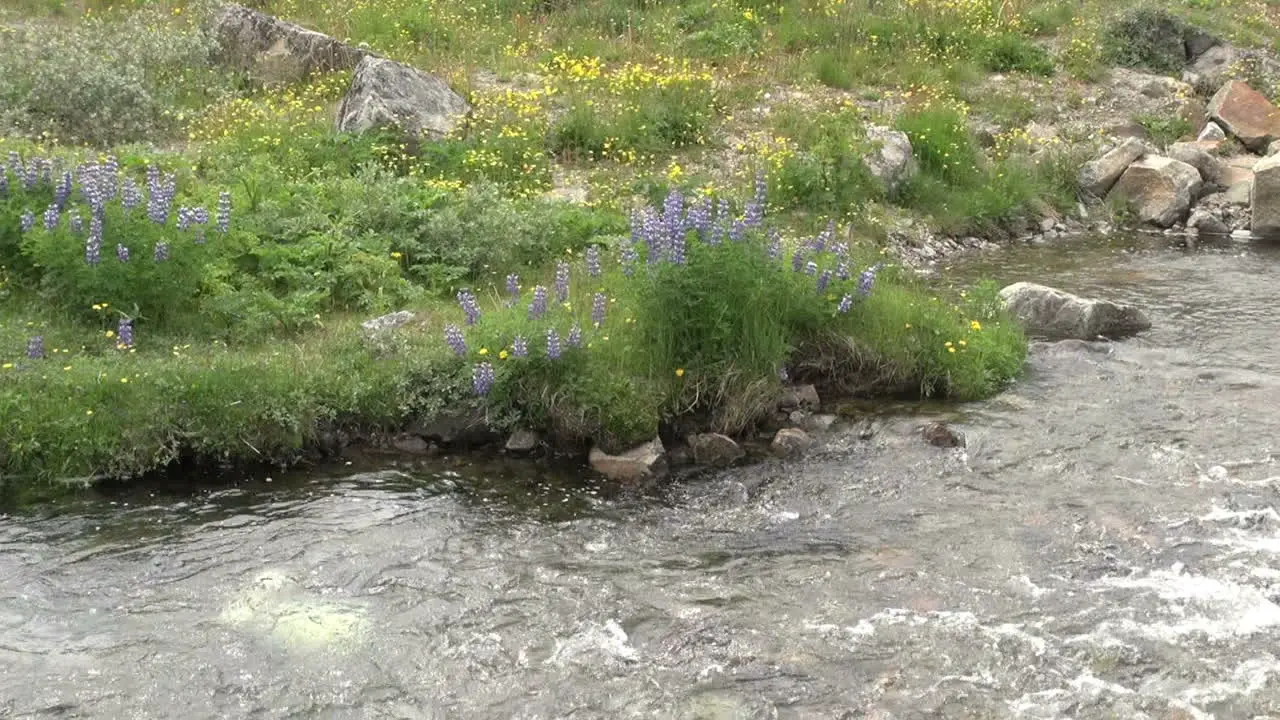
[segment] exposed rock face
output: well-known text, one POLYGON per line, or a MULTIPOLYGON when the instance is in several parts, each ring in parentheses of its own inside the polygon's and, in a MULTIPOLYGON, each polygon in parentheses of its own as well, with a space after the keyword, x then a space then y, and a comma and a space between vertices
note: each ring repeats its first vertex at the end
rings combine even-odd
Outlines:
POLYGON ((771 444, 771 451, 776 455, 782 457, 792 457, 802 453, 812 446, 813 442, 809 435, 800 429, 792 428, 785 428, 777 432, 771 444))
POLYGON ((1101 337, 1117 338, 1133 334, 1150 328, 1151 324, 1145 314, 1136 307, 1095 299, 1083 298, 1054 288, 1027 282, 1019 282, 1001 289, 1000 295, 1009 310, 1030 333, 1054 338, 1091 340, 1101 337))
POLYGON ((589 465, 595 471, 616 482, 633 483, 648 480, 657 480, 666 476, 669 470, 665 449, 660 439, 656 438, 651 441, 617 456, 607 454, 598 448, 592 448, 589 454, 589 465))
POLYGON ((1262 95, 1241 81, 1233 80, 1224 84, 1213 97, 1209 105, 1209 115, 1253 152, 1263 152, 1271 142, 1280 138, 1280 112, 1262 95))
POLYGON ((700 465, 716 467, 725 467, 730 465, 745 456, 745 451, 732 439, 724 435, 715 433, 705 433, 692 436, 687 440, 692 451, 695 462, 700 465))
POLYGON ((1255 235, 1269 239, 1280 238, 1280 155, 1272 155, 1261 160, 1254 168, 1255 175, 1251 196, 1251 230, 1255 235))
POLYGON ((361 132, 377 127, 396 127, 413 136, 424 135, 430 139, 440 139, 450 132, 460 118, 470 111, 470 106, 442 80, 413 68, 387 59, 367 57, 357 66, 351 87, 343 99, 338 115, 337 128, 339 132, 361 132))
POLYGON ((1168 227, 1186 217, 1193 201, 1197 198, 1202 185, 1200 174, 1194 167, 1178 160, 1157 156, 1146 156, 1130 165, 1112 188, 1110 195, 1125 199, 1139 220, 1162 227, 1168 227))
POLYGON ((867 138, 876 148, 863 157, 863 161, 871 173, 884 184, 887 189, 893 190, 899 187, 916 173, 917 168, 909 138, 905 133, 880 126, 868 126, 867 131, 867 138))
POLYGON ((1096 197, 1102 197, 1107 194, 1131 164, 1139 159, 1147 152, 1148 148, 1141 140, 1134 138, 1126 138, 1117 146, 1095 159, 1085 164, 1079 172, 1078 181, 1081 190, 1096 197))
POLYGON ((368 51, 349 46, 331 37, 236 4, 225 5, 213 18, 212 33, 219 45, 218 60, 223 64, 248 73, 263 83, 290 83, 298 81, 314 73, 352 69, 363 59, 372 55, 368 51))
POLYGON ((1240 68, 1247 66, 1251 69, 1250 75, 1269 83, 1280 81, 1280 63, 1264 51, 1240 49, 1227 45, 1218 44, 1205 51, 1192 65, 1184 75, 1184 80, 1191 83, 1202 94, 1212 94, 1224 85, 1223 84, 1237 76, 1240 68))
POLYGON ((1189 84, 1168 76, 1150 74, 1126 68, 1115 68, 1111 70, 1110 81, 1113 85, 1122 87, 1150 98, 1188 97, 1194 93, 1194 88, 1189 84))

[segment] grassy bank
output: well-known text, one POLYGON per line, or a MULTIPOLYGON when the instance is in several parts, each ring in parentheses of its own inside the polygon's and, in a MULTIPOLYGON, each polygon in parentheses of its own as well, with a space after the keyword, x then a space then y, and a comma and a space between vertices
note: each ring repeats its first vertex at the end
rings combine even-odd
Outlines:
MULTIPOLYGON (((817 381, 853 395, 904 394, 971 400, 996 392, 1017 374, 1026 347, 984 286, 954 296, 923 285, 884 254, 886 234, 898 217, 914 218, 947 232, 997 235, 1076 205, 1073 177, 1085 149, 1031 137, 1019 125, 1040 113, 1015 96, 986 91, 988 74, 1082 84, 1110 63, 1149 65, 1159 60, 1122 21, 1134 3, 813 0, 709 2, 462 0, 271 0, 254 5, 442 75, 471 102, 475 113, 439 143, 407 143, 390 134, 342 135, 333 131, 333 112, 351 77, 337 72, 268 88, 211 64, 206 2, 25 0, 0 11, 0 165, 0 476, 29 479, 138 474, 181 458, 286 461, 340 433, 388 432, 451 412, 481 412, 494 430, 535 427, 616 449, 647 438, 670 418, 695 413, 718 431, 741 432, 762 415, 785 381, 817 381), (903 183, 887 187, 864 164, 869 126, 896 128, 909 136, 920 172, 903 183), (374 343, 362 338, 359 322, 401 308, 417 312, 411 324, 374 343), (977 117, 1009 119, 1005 129, 981 143, 972 130, 977 117)), ((1222 0, 1223 13, 1181 4, 1171 10, 1244 45, 1272 44, 1274 7, 1247 0, 1222 0)))

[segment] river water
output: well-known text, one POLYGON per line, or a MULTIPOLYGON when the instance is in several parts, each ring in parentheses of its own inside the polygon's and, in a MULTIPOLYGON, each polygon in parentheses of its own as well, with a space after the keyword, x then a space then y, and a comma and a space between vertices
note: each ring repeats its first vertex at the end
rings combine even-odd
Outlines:
POLYGON ((258 477, 179 496, 141 487, 0 517, 0 717, 179 718, 1280 718, 1280 397, 1278 253, 1238 243, 1187 250, 1162 240, 1132 239, 1002 251, 952 271, 961 276, 1033 281, 1142 304, 1155 326, 1141 337, 1117 343, 1036 345, 1024 381, 993 401, 963 406, 884 409, 872 435, 838 428, 805 460, 758 465, 676 484, 651 497, 613 497, 544 469, 383 463, 270 479, 258 477), (967 449, 939 449, 921 442, 916 427, 932 417, 947 417, 969 437, 967 449))

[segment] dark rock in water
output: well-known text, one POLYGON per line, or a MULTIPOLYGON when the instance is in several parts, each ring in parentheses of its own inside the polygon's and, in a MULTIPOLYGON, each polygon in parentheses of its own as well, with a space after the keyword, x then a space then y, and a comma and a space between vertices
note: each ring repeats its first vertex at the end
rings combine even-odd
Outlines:
POLYGON ((821 406, 821 401, 814 385, 800 385, 786 388, 778 403, 778 409, 789 412, 795 410, 817 411, 821 406))
POLYGON ((597 448, 592 448, 589 454, 589 463, 591 468, 611 480, 626 483, 635 483, 647 480, 655 480, 663 478, 668 474, 669 470, 665 449, 660 439, 655 439, 620 455, 610 455, 597 448))
POLYGON ((785 428, 777 432, 770 446, 771 452, 778 456, 785 457, 792 457, 804 452, 812 446, 813 442, 809 435, 802 430, 794 428, 785 428))
POLYGON ((667 449, 667 456, 668 464, 672 467, 685 467, 695 464, 695 458, 692 450, 687 444, 677 444, 667 449))
POLYGON ((403 453, 417 455, 424 455, 429 454, 432 450, 432 445, 422 438, 415 435, 405 434, 397 437, 393 440, 392 445, 395 450, 403 453))
POLYGON ((448 445, 473 446, 484 445, 500 439, 486 423, 483 410, 478 408, 471 409, 453 409, 444 411, 433 417, 414 422, 405 430, 409 433, 427 440, 432 440, 448 445))
POLYGON ((715 467, 725 467, 730 465, 745 456, 745 451, 732 439, 724 435, 715 433, 703 433, 689 437, 689 444, 696 464, 715 467))
POLYGON ((338 113, 337 131, 356 133, 382 127, 398 128, 410 136, 424 136, 430 139, 441 139, 452 131, 460 118, 470 111, 468 103, 442 80, 414 68, 383 58, 367 57, 357 66, 351 86, 343 100, 338 113))
POLYGON ((228 4, 213 17, 211 33, 218 43, 217 60, 224 65, 248 73, 260 82, 289 84, 301 80, 314 73, 354 69, 362 59, 371 56, 370 52, 347 45, 327 35, 304 28, 240 5, 228 4))
POLYGON ((533 452, 541 445, 541 436, 537 432, 526 430, 518 430, 509 436, 504 447, 507 452, 522 454, 533 452))
POLYGON ((947 448, 964 447, 966 443, 963 433, 954 430, 944 423, 935 422, 927 425, 922 429, 922 434, 926 442, 937 447, 947 448))
POLYGON ((1054 288, 1027 282, 1019 282, 1001 289, 1000 294, 1008 309, 1029 333, 1056 338, 1074 338, 1090 341, 1101 336, 1113 338, 1131 335, 1151 328, 1151 323, 1143 312, 1135 307, 1103 300, 1083 298, 1054 288))

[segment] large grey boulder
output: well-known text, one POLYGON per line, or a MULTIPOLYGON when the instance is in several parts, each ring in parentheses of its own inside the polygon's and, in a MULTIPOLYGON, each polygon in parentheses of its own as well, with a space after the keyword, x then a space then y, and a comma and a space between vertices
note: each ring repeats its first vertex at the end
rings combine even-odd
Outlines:
POLYGON ((211 33, 217 42, 216 58, 221 64, 250 74, 255 79, 266 84, 286 84, 299 81, 314 73, 353 69, 363 59, 372 55, 369 51, 347 45, 331 37, 237 4, 227 4, 212 17, 211 33))
POLYGON ((1143 312, 1135 307, 1103 300, 1084 298, 1050 287, 1027 282, 1019 282, 1001 289, 1000 295, 1010 313, 1032 334, 1058 339, 1071 339, 1092 340, 1099 337, 1118 338, 1151 328, 1151 323, 1143 312))
POLYGON ((1107 194, 1129 166, 1140 158, 1148 151, 1148 147, 1138 138, 1127 138, 1118 145, 1097 158, 1084 164, 1079 172, 1078 183, 1082 191, 1090 195, 1101 198, 1107 194))
POLYGON ((869 171, 891 191, 898 188, 915 174, 918 168, 913 155, 913 150, 908 136, 903 132, 880 126, 868 126, 867 131, 867 139, 874 146, 870 153, 864 156, 863 161, 869 171))
POLYGON ((1270 143, 1280 138, 1280 113, 1265 96, 1240 80, 1232 80, 1223 85, 1209 102, 1208 114, 1253 152, 1264 152, 1270 143))
POLYGON ((619 455, 611 455, 594 446, 589 454, 589 464, 592 469, 613 481, 632 484, 648 480, 657 480, 666 476, 669 471, 666 451, 660 439, 656 438, 651 441, 619 455))
POLYGON ((339 132, 361 132, 380 127, 395 127, 412 136, 424 135, 430 139, 440 139, 451 132, 460 118, 470 111, 470 105, 442 80, 416 69, 388 59, 367 57, 357 66, 351 86, 343 99, 338 113, 337 128, 339 132))
POLYGON ((1199 173, 1206 187, 1213 189, 1224 189, 1230 185, 1226 164, 1210 152, 1210 148, 1214 147, 1215 143, 1211 142, 1198 141, 1173 143, 1167 150, 1168 157, 1185 163, 1194 167, 1199 173))
POLYGON ((1108 195, 1124 199, 1139 220, 1161 227, 1169 227, 1186 217, 1193 201, 1198 197, 1202 184, 1200 173, 1191 165, 1171 158, 1158 156, 1146 156, 1128 166, 1108 195))
POLYGON ((1261 159, 1254 168, 1254 180, 1250 199, 1251 211, 1251 229, 1254 235, 1270 239, 1280 238, 1280 155, 1274 155, 1261 159))
POLYGON ((693 454, 695 462, 700 465, 716 467, 727 467, 745 456, 745 451, 732 439, 722 434, 714 433, 703 433, 690 436, 688 442, 693 454))

